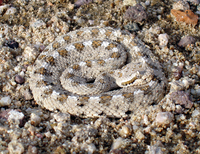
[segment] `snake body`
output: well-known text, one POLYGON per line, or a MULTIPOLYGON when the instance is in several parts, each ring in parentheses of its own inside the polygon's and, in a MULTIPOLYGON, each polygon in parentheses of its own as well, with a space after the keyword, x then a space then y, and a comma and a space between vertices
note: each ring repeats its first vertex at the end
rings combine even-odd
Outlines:
POLYGON ((52 111, 56 110, 78 116, 85 117, 96 117, 104 115, 111 117, 125 117, 139 111, 142 108, 147 107, 153 103, 156 103, 162 99, 165 92, 166 79, 159 63, 149 49, 138 38, 127 32, 108 27, 104 28, 94 27, 88 27, 73 31, 72 31, 62 36, 57 37, 54 42, 48 45, 38 57, 35 62, 30 78, 29 83, 35 100, 38 104, 47 109, 52 111))

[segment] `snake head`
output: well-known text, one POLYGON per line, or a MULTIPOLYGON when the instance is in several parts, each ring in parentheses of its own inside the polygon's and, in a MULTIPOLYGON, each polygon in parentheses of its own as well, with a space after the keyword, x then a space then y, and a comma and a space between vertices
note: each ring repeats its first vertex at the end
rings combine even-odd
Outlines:
POLYGON ((123 67, 119 70, 116 70, 114 73, 114 77, 116 81, 116 84, 120 87, 136 86, 140 86, 145 85, 152 80, 154 76, 154 72, 152 68, 151 68, 144 62, 133 62, 135 63, 130 63, 123 67))

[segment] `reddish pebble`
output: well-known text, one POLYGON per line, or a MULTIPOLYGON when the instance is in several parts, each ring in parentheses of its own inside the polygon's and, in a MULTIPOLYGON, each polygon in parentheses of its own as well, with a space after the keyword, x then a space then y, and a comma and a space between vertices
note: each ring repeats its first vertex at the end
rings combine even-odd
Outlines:
POLYGON ((173 9, 171 9, 171 14, 175 16, 176 20, 181 22, 185 22, 186 24, 190 24, 194 26, 197 25, 198 20, 198 16, 194 14, 191 10, 185 10, 184 12, 182 11, 177 10, 173 9))
POLYGON ((186 108, 190 108, 194 105, 193 104, 189 99, 189 96, 183 91, 175 91, 177 92, 173 92, 170 94, 170 98, 172 101, 173 102, 176 104, 182 105, 186 108))
POLYGON ((173 77, 177 80, 181 78, 182 76, 183 66, 178 66, 177 68, 173 70, 173 77))
POLYGON ((15 80, 18 84, 22 84, 26 81, 25 80, 22 76, 18 75, 15 76, 15 80))
POLYGON ((190 44, 194 44, 195 43, 195 39, 191 36, 186 36, 182 38, 181 39, 178 44, 178 46, 183 47, 185 47, 190 44))
POLYGON ((137 4, 137 5, 129 7, 125 13, 124 16, 125 19, 131 20, 135 22, 141 22, 142 20, 146 20, 147 18, 147 14, 143 6, 139 4, 137 4))
POLYGON ((94 1, 92 0, 78 0, 74 3, 75 7, 80 7, 81 5, 88 4, 94 1))

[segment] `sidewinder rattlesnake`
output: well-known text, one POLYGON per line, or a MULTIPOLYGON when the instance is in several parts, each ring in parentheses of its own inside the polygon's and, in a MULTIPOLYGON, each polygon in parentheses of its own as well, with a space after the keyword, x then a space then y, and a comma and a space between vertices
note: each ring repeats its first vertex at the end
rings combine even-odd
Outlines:
POLYGON ((166 79, 159 63, 151 52, 138 38, 127 32, 108 27, 104 28, 94 27, 88 27, 69 32, 65 35, 57 37, 54 42, 48 45, 39 56, 35 62, 32 73, 31 73, 29 82, 35 101, 43 107, 52 111, 57 109, 63 112, 83 117, 97 117, 103 115, 111 117, 124 117, 139 112, 140 108, 147 107, 153 103, 156 103, 162 99, 165 92, 166 79))

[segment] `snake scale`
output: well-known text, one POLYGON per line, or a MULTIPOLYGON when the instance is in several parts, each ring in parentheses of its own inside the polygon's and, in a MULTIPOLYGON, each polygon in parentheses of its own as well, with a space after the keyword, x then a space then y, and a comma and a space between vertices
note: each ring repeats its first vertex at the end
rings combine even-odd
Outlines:
POLYGON ((104 115, 110 117, 125 117, 133 114, 143 108, 147 107, 153 103, 156 103, 162 99, 165 93, 166 80, 161 66, 152 53, 145 45, 145 44, 136 37, 128 32, 108 27, 101 28, 99 27, 88 27, 73 31, 58 37, 43 50, 36 60, 33 66, 32 72, 30 75, 29 83, 35 100, 38 104, 47 109, 52 111, 59 110, 62 112, 83 117, 96 117, 104 115))

